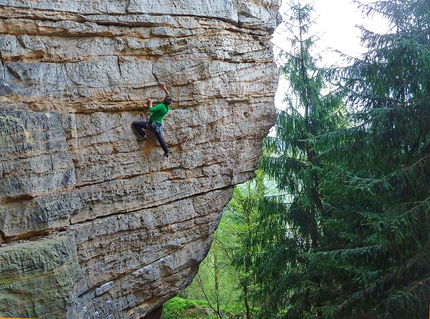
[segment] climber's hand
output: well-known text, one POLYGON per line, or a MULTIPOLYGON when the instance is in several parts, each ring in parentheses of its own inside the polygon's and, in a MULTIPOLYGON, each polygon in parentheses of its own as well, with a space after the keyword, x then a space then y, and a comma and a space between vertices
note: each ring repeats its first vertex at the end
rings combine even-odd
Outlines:
POLYGON ((167 89, 166 84, 164 82, 160 82, 159 85, 163 90, 164 91, 166 95, 169 95, 170 94, 168 90, 167 89))

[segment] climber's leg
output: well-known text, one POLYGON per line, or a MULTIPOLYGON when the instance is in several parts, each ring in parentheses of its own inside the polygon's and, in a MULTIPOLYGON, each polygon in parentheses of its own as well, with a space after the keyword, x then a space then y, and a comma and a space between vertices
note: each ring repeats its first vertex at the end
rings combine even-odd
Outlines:
POLYGON ((133 129, 140 135, 140 139, 139 137, 138 140, 146 139, 146 133, 142 130, 145 129, 150 129, 150 126, 148 122, 140 121, 133 121, 132 124, 133 129))
POLYGON ((168 148, 163 138, 161 131, 157 132, 154 129, 154 133, 158 141, 164 152, 164 154, 167 158, 169 152, 168 148))

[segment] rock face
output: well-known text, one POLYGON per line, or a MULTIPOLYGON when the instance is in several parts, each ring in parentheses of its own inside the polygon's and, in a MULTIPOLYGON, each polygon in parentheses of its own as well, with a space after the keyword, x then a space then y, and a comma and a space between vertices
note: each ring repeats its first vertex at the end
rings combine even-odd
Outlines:
POLYGON ((275 120, 274 96, 278 77, 269 40, 275 27, 279 0, 114 0, 110 1, 88 0, 63 1, 41 0, 0 0, 0 317, 77 318, 143 318, 184 289, 192 280, 202 259, 206 256, 223 210, 231 197, 233 186, 253 177, 261 151, 262 140, 275 120), (172 154, 166 160, 152 132, 148 141, 138 143, 130 124, 147 116, 146 98, 161 98, 163 93, 157 85, 158 81, 166 82, 175 102, 164 123, 163 134, 172 154))

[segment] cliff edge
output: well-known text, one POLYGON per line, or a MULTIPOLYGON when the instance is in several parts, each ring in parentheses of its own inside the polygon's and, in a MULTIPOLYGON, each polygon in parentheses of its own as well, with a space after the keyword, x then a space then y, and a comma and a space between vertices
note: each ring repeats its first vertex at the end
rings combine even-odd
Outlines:
POLYGON ((275 26, 280 0, 114 0, 110 1, 88 0, 64 1, 38 0, 0 0, 0 317, 77 318, 143 318, 188 286, 209 249, 223 209, 232 196, 233 187, 252 178, 260 157, 262 141, 275 121, 274 98, 278 77, 269 40, 275 26), (165 82, 173 97, 172 107, 164 122, 163 135, 171 151, 170 157, 166 158, 153 134, 149 133, 149 140, 138 143, 130 122, 147 117, 146 98, 162 98, 163 92, 157 85, 159 81, 165 82))

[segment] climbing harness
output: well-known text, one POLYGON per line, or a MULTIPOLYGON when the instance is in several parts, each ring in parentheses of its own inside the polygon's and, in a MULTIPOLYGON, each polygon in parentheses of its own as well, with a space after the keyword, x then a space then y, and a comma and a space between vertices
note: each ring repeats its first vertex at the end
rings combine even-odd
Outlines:
POLYGON ((151 126, 153 130, 157 133, 160 133, 162 128, 162 124, 160 123, 158 123, 154 121, 152 123, 151 121, 151 126))

